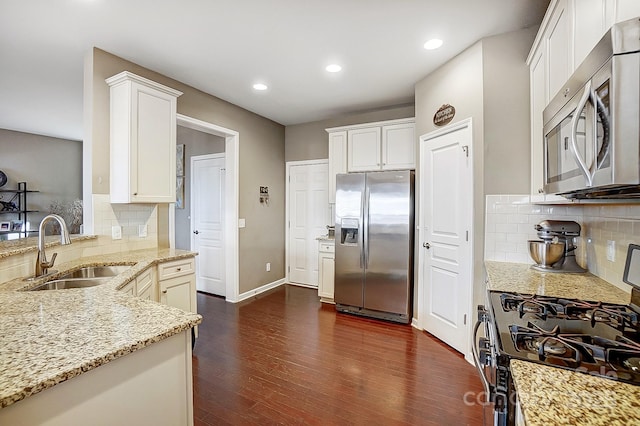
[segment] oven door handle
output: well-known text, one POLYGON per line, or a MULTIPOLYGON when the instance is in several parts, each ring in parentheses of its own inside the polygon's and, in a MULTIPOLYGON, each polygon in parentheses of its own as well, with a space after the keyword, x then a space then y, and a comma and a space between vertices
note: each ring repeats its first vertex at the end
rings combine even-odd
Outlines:
POLYGON ((481 365, 479 358, 477 344, 478 346, 477 337, 478 331, 480 326, 483 322, 482 320, 478 320, 475 325, 473 331, 472 354, 475 365, 478 371, 485 391, 487 395, 487 401, 491 401, 493 398, 493 391, 492 393, 493 386, 489 382, 484 369, 481 365))
POLYGON ((583 93, 573 114, 571 122, 571 152, 579 168, 586 179, 586 187, 593 187, 593 176, 591 172, 592 164, 588 167, 586 163, 586 158, 583 158, 578 151, 577 142, 577 129, 579 120, 582 114, 582 111, 588 102, 593 96, 591 89, 591 80, 586 85, 583 93))

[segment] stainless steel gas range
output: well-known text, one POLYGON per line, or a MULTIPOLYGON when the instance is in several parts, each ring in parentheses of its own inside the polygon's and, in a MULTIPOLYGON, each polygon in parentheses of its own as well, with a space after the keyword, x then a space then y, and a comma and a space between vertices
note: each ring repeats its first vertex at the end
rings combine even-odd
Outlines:
POLYGON ((510 359, 519 359, 553 366, 614 380, 640 385, 640 290, 634 287, 631 305, 623 305, 499 291, 488 291, 489 306, 478 306, 478 321, 475 329, 474 340, 480 327, 484 325, 486 337, 478 339, 478 348, 474 347, 474 355, 486 391, 494 405, 494 425, 515 425, 516 396, 509 368, 510 359))

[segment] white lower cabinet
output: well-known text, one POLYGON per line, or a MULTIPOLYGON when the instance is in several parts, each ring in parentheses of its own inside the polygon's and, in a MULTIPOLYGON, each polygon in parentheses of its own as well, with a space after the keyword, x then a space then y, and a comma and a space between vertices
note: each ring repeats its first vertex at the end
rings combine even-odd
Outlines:
MULTIPOLYGON (((196 295, 195 258, 188 258, 162 263, 158 265, 158 274, 159 302, 166 305, 175 307, 193 313, 197 313, 196 295)), ((197 337, 197 326, 195 332, 197 337)))
POLYGON ((118 290, 122 292, 133 296, 135 296, 136 295, 135 290, 136 292, 135 284, 135 280, 134 280, 130 282, 123 287, 118 290))
POLYGON ((146 270, 136 278, 136 295, 141 298, 147 300, 154 301, 158 301, 157 292, 157 283, 155 277, 155 268, 149 268, 146 270))
POLYGON ((329 303, 334 303, 334 295, 335 249, 334 241, 320 241, 319 246, 319 271, 318 294, 322 302, 329 303))

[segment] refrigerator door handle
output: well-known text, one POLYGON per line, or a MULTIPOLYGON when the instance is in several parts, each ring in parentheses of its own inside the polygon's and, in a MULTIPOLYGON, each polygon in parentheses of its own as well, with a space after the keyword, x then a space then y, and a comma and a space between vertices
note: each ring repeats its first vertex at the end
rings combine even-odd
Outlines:
POLYGON ((363 246, 364 264, 364 268, 367 269, 369 264, 369 218, 370 190, 368 186, 365 186, 364 199, 364 203, 363 220, 364 224, 363 229, 363 246))

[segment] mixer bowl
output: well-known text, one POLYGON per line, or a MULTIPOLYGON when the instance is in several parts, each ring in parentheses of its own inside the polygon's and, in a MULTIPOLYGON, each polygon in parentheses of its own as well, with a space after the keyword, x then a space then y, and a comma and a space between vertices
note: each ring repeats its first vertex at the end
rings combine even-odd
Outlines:
POLYGON ((565 245, 564 243, 557 243, 538 240, 528 240, 529 249, 529 253, 532 259, 541 267, 550 268, 556 263, 562 259, 564 255, 565 245))

